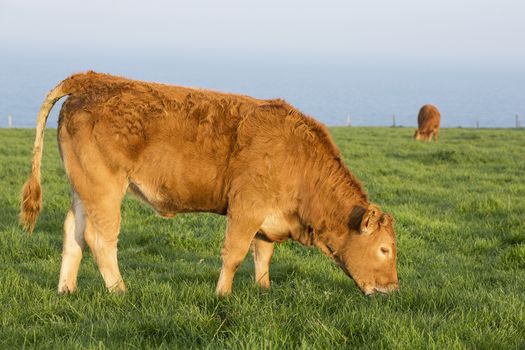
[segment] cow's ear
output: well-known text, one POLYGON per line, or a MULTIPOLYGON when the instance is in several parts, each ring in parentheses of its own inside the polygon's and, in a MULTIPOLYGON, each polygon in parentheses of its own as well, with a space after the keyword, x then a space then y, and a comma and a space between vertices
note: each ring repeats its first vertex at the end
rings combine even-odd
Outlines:
POLYGON ((394 223, 394 218, 388 214, 382 214, 379 219, 379 223, 381 226, 385 226, 390 224, 393 225, 394 223))
POLYGON ((366 235, 371 234, 377 227, 379 220, 381 216, 381 212, 379 208, 375 205, 370 205, 367 209, 362 218, 359 230, 360 234, 366 235))

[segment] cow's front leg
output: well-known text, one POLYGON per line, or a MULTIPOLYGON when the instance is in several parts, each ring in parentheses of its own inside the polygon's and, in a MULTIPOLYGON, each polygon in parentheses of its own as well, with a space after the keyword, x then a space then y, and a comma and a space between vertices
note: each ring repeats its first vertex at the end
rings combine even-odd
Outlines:
POLYGON ((254 220, 240 217, 229 216, 222 255, 222 268, 215 292, 220 296, 231 294, 232 285, 234 276, 237 269, 244 259, 250 247, 252 241, 259 228, 261 223, 254 220))
POLYGON ((271 259, 273 254, 274 248, 275 243, 267 240, 265 237, 258 235, 254 238, 252 246, 255 269, 255 275, 256 283, 262 288, 266 289, 270 288, 270 283, 269 268, 271 259))

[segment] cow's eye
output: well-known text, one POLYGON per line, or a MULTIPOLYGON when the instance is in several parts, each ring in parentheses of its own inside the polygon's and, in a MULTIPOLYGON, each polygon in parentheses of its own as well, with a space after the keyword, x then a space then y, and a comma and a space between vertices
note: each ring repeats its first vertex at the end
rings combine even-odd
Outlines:
POLYGON ((385 254, 383 255, 388 255, 390 251, 389 249, 385 247, 381 247, 380 249, 381 253, 385 254))

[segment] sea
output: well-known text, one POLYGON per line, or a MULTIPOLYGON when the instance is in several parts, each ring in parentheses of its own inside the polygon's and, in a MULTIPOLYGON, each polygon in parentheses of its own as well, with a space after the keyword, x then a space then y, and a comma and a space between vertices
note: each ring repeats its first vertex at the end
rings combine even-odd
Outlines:
MULTIPOLYGON (((438 106, 442 116, 442 127, 487 128, 506 128, 525 127, 525 66, 497 64, 486 64, 443 62, 392 61, 387 58, 360 60, 289 58, 250 56, 216 57, 212 55, 148 55, 130 52, 126 54, 96 54, 86 51, 73 55, 5 54, 0 57, 0 127, 34 128, 38 110, 47 92, 63 79, 73 73, 92 70, 144 80, 244 94, 259 98, 283 98, 305 113, 330 126, 386 126, 413 127, 417 125, 417 112, 422 105, 429 103, 438 106)), ((56 127, 59 107, 55 107, 50 116, 47 127, 56 127)))

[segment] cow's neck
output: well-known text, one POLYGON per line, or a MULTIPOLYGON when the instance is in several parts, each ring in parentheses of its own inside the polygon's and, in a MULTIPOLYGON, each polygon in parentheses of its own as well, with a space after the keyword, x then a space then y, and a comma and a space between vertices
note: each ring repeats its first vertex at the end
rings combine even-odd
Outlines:
POLYGON ((302 221, 313 228, 314 234, 322 236, 323 232, 330 231, 337 231, 342 230, 348 227, 349 219, 352 213, 368 206, 368 198, 360 183, 348 170, 339 158, 327 155, 323 156, 318 156, 312 159, 312 166, 305 176, 299 211, 300 216, 302 221))

